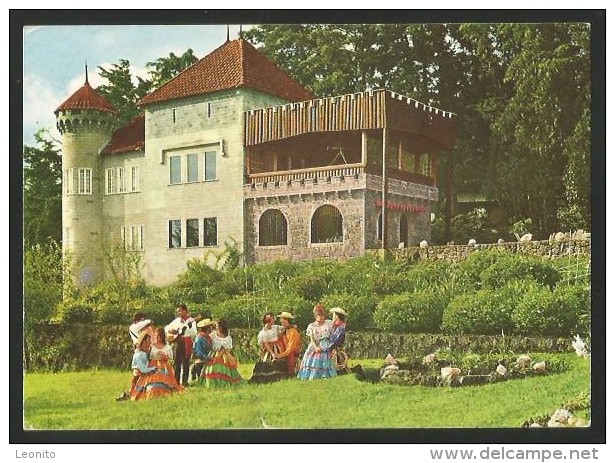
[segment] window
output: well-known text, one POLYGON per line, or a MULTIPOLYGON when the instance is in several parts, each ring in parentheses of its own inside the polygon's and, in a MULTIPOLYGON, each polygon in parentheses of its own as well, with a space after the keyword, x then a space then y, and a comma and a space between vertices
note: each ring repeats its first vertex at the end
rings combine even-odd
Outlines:
POLYGON ((125 171, 124 167, 117 167, 117 192, 120 193, 125 193, 126 191, 126 184, 125 171))
POLYGON ((143 235, 144 225, 131 225, 129 226, 124 226, 120 227, 121 239, 125 249, 135 251, 142 250, 144 249, 143 242, 143 235))
POLYGON ((187 182, 198 182, 198 154, 188 154, 187 157, 187 182))
POLYGON ((176 108, 173 108, 172 111, 172 122, 175 123, 176 123, 176 108))
POLYGON ((212 114, 212 106, 211 102, 208 102, 207 105, 207 117, 210 118, 211 118, 212 114))
POLYGON ((204 246, 217 246, 217 218, 204 218, 204 246))
POLYGON ((199 219, 186 219, 186 247, 195 247, 199 246, 199 219))
POLYGON ((78 171, 78 194, 92 194, 92 168, 80 168, 78 171))
POLYGON ((65 249, 70 249, 72 246, 72 232, 70 227, 64 227, 64 229, 63 244, 65 249))
POLYGON ((115 193, 115 173, 113 168, 107 168, 106 170, 105 181, 105 192, 107 195, 115 193))
POLYGON ((406 217, 404 213, 400 216, 399 235, 399 243, 404 243, 407 247, 408 241, 408 222, 406 217))
POLYGON ((181 247, 181 220, 169 220, 168 241, 169 248, 177 248, 181 247))
POLYGON ((315 211, 311 221, 311 243, 318 243, 343 242, 343 222, 341 213, 337 208, 331 205, 322 205, 315 211))
POLYGON ((259 220, 259 246, 287 245, 287 221, 282 212, 276 209, 269 209, 263 213, 259 220))
POLYGON ((172 156, 169 158, 170 168, 170 184, 177 184, 181 183, 181 156, 172 156))
POLYGON ((139 167, 137 166, 132 166, 131 169, 131 192, 137 192, 140 190, 139 181, 139 167))
POLYGON ((216 180, 216 152, 209 151, 205 153, 205 180, 207 181, 216 180))
POLYGON ((64 170, 64 181, 63 179, 65 195, 66 194, 70 194, 72 191, 72 178, 73 170, 71 169, 66 169, 68 170, 64 170))

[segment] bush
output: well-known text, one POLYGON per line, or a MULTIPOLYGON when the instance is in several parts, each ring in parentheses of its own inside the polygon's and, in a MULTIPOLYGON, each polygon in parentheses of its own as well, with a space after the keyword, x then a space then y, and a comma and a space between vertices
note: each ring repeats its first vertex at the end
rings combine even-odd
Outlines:
POLYGON ((59 321, 66 323, 90 323, 96 321, 98 317, 98 315, 96 307, 88 303, 80 301, 68 301, 59 305, 58 314, 59 321))
POLYGON ((539 287, 536 282, 530 280, 526 281, 515 281, 509 282, 503 287, 497 290, 481 290, 474 293, 461 294, 452 299, 445 309, 442 318, 442 330, 447 333, 462 334, 493 334, 510 333, 515 331, 515 325, 512 321, 512 314, 515 308, 526 292, 539 287))
POLYGON ((328 284, 325 276, 311 273, 306 274, 302 274, 292 277, 286 286, 293 292, 306 300, 313 302, 314 304, 322 299, 323 295, 328 291, 328 284))
POLYGON ((24 254, 23 276, 24 304, 24 321, 26 326, 36 323, 49 321, 55 314, 58 304, 62 301, 63 281, 63 270, 62 251, 59 245, 52 240, 46 245, 38 244, 26 250, 24 254))
POLYGON ((379 302, 373 316, 375 326, 381 330, 398 333, 405 332, 422 332, 433 333, 438 331, 441 323, 444 304, 440 297, 431 293, 426 293, 419 292, 415 293, 405 293, 386 296, 383 300, 379 302))
POLYGON ((515 279, 520 280, 530 278, 549 288, 553 288, 561 278, 560 274, 553 264, 538 257, 510 255, 497 260, 497 261, 480 273, 480 277, 483 287, 492 288, 497 288, 503 286, 507 282, 515 279))
POLYGON ((492 250, 482 250, 478 252, 473 252, 464 260, 459 263, 455 269, 454 274, 459 276, 459 279, 465 283, 469 287, 471 287, 477 290, 482 288, 481 274, 483 271, 499 260, 512 255, 512 254, 504 250, 494 249, 492 250))
POLYGON ((324 296, 321 302, 328 309, 335 307, 341 307, 348 313, 347 321, 349 331, 362 331, 368 328, 372 325, 373 313, 377 305, 378 299, 375 295, 358 295, 345 293, 343 294, 332 294, 324 296))
POLYGON ((587 313, 587 306, 589 299, 589 289, 583 285, 575 285, 568 287, 562 287, 553 293, 547 288, 539 287, 528 290, 515 309, 512 316, 513 320, 519 333, 536 335, 557 336, 570 336, 583 330, 584 317, 587 313))

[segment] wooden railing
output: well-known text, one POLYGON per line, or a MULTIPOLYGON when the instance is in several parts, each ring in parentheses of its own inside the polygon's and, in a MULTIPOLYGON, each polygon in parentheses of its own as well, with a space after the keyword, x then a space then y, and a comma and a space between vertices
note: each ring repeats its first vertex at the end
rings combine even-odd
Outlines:
POLYGON ((363 164, 358 163, 356 164, 351 164, 311 168, 251 174, 248 175, 249 183, 254 184, 273 182, 287 182, 295 180, 303 180, 324 179, 336 177, 354 177, 364 172, 364 168, 363 164))

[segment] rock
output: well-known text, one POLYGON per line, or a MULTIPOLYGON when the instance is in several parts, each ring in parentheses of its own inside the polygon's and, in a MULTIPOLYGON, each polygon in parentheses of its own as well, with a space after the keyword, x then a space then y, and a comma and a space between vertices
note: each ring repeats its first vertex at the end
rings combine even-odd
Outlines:
POLYGON ((423 358, 422 363, 426 365, 430 365, 436 362, 437 358, 436 359, 436 354, 432 353, 427 355, 423 358))
POLYGON ((459 368, 448 366, 450 367, 445 367, 441 368, 441 375, 442 379, 446 381, 450 381, 454 380, 460 375, 461 371, 459 368))
POLYGON ((424 248, 428 246, 428 242, 426 240, 422 240, 419 245, 422 248, 424 248))
POLYGON ((546 370, 546 364, 543 360, 543 362, 538 362, 533 365, 532 369, 536 372, 545 372, 546 370))
POLYGON ((508 373, 507 369, 504 365, 500 364, 497 365, 496 371, 499 375, 504 376, 508 373))
POLYGON ((531 357, 527 355, 523 355, 519 356, 516 362, 517 366, 520 368, 526 368, 530 366, 531 362, 531 357))

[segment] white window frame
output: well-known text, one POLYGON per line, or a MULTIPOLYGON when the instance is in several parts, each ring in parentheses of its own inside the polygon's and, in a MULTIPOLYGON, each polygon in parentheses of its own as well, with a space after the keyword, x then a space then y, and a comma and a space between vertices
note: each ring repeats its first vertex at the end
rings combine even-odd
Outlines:
POLYGON ((217 150, 205 150, 204 157, 203 169, 204 175, 204 181, 214 181, 218 180, 218 158, 219 158, 217 150), (214 155, 215 163, 215 173, 214 178, 208 178, 207 173, 207 156, 208 154, 212 154, 214 155))
POLYGON ((140 191, 139 178, 139 167, 140 166, 136 165, 135 166, 131 166, 131 192, 136 192, 140 191))
POLYGON ((183 184, 182 159, 184 156, 180 155, 171 155, 173 156, 169 156, 169 185, 173 185, 183 184), (173 182, 172 174, 172 170, 173 160, 175 158, 179 159, 179 179, 177 182, 173 182))
POLYGON ((110 195, 115 193, 115 169, 113 168, 107 168, 105 171, 105 193, 106 195, 110 195))
POLYGON ((92 168, 78 168, 78 194, 87 194, 92 195, 92 168))
POLYGON ((116 168, 117 174, 117 192, 120 193, 126 193, 126 181, 125 168, 121 166, 116 168))

